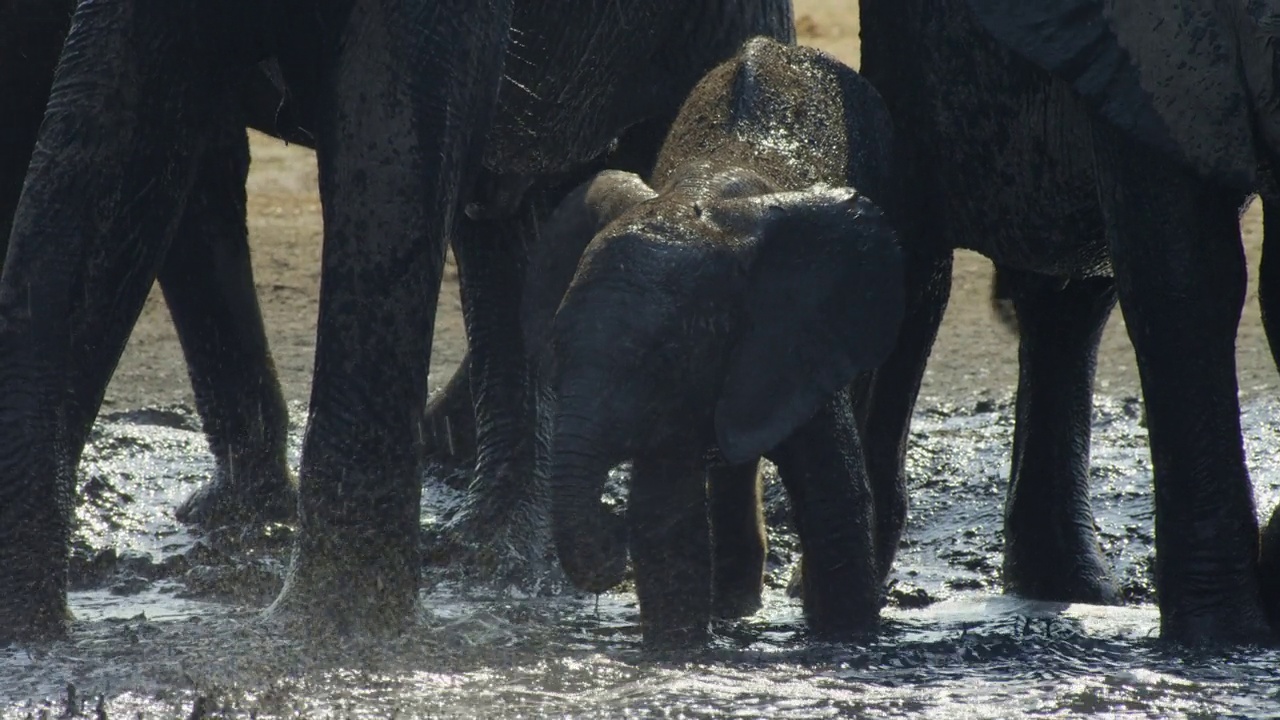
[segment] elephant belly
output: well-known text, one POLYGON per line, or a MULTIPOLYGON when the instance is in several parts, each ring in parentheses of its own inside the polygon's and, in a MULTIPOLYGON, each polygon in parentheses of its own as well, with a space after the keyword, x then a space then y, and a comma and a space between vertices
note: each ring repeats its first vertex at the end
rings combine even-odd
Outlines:
MULTIPOLYGON (((963 21, 950 23, 935 46, 935 131, 925 137, 938 137, 939 178, 951 246, 972 249, 1002 264, 1024 270, 1061 276, 1110 275, 1110 265, 1097 195, 1090 116, 1068 86, 1002 48, 979 30, 975 21, 968 17, 963 21)), ((956 14, 968 16, 967 8, 956 7, 956 14)))
POLYGON ((863 62, 887 67, 868 67, 868 74, 889 102, 898 132, 916 158, 914 185, 923 189, 922 212, 941 214, 936 228, 946 246, 972 249, 1004 265, 1028 271, 1061 276, 1090 276, 1111 274, 1101 212, 1097 199, 1090 116, 1068 86, 1039 68, 1005 50, 983 31, 964 0, 914 0, 916 10, 906 22, 886 13, 881 28, 863 27, 864 35, 884 33, 890 37, 864 41, 864 55, 870 48, 874 55, 863 62), (909 68, 888 68, 890 61, 913 58, 909 68))

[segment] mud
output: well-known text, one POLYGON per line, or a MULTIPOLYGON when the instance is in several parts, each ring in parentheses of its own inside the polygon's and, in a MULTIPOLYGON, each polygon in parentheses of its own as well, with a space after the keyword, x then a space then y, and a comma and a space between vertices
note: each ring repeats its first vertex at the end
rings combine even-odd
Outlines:
MULTIPOLYGON (((1100 357, 1092 475, 1101 537, 1128 604, 1116 609, 1036 603, 1000 596, 1001 507, 1008 469, 1017 347, 988 308, 989 262, 959 252, 952 298, 924 384, 908 461, 912 508, 878 636, 864 643, 827 645, 807 638, 797 603, 784 594, 797 549, 777 484, 770 487, 771 550, 766 608, 745 621, 717 625, 715 645, 705 653, 659 657, 640 653, 635 598, 626 588, 595 598, 569 592, 553 577, 535 594, 468 583, 456 567, 427 566, 418 625, 396 641, 315 639, 261 620, 260 610, 274 597, 287 564, 291 528, 277 525, 250 536, 193 536, 172 518, 172 508, 213 471, 194 416, 182 356, 158 291, 150 299, 110 387, 81 470, 70 600, 77 619, 66 642, 0 649, 0 717, 543 717, 992 717, 1101 714, 1118 717, 1273 716, 1280 705, 1280 652, 1252 649, 1205 655, 1161 646, 1150 576, 1153 549, 1150 468, 1132 353, 1117 312, 1106 332, 1100 357)), ((255 271, 271 345, 293 418, 292 461, 296 464, 312 362, 322 233, 312 154, 254 134, 248 217, 255 271)), ((1251 281, 1238 344, 1245 431, 1259 509, 1267 514, 1280 498, 1280 404, 1271 398, 1276 375, 1259 324, 1255 285, 1251 281)), ((856 67, 858 36, 856 1, 796 0, 800 41, 829 50, 856 67)), ((432 362, 432 387, 441 387, 465 350, 455 272, 447 268, 432 362)), ((429 544, 458 502, 457 471, 435 467, 424 479, 424 541, 429 544)), ((1262 219, 1256 206, 1244 218, 1249 268, 1257 269, 1262 219)))
MULTIPOLYGON (((213 469, 189 411, 172 408, 108 415, 97 426, 82 469, 71 602, 76 618, 70 641, 0 650, 0 717, 60 716, 70 704, 89 717, 187 717, 196 709, 210 717, 543 717, 990 717, 1101 714, 1120 717, 1273 715, 1280 697, 1278 651, 1250 649, 1208 655, 1167 648, 1156 641, 1158 615, 1151 601, 1152 526, 1149 466, 1140 404, 1135 397, 1102 398, 1096 404, 1093 495, 1106 555, 1124 589, 1127 606, 1112 608, 1030 602, 1000 595, 1001 506, 1011 429, 1011 404, 1007 396, 963 402, 926 397, 916 417, 909 460, 912 507, 878 636, 864 643, 824 644, 807 638, 798 604, 784 590, 798 557, 776 480, 768 492, 771 541, 766 608, 746 621, 719 623, 713 646, 704 653, 655 656, 641 653, 635 596, 625 587, 596 598, 571 592, 553 579, 537 594, 459 581, 456 569, 426 567, 420 621, 406 636, 390 641, 312 638, 263 621, 259 612, 277 592, 288 557, 289 528, 278 525, 252 537, 192 537, 172 517, 172 506, 213 469)), ((1268 510, 1280 497, 1280 402, 1249 402, 1243 417, 1259 506, 1268 510)), ((460 497, 444 468, 426 474, 423 514, 427 538, 446 520, 460 497)), ((293 427, 292 444, 296 463, 301 428, 293 427)))

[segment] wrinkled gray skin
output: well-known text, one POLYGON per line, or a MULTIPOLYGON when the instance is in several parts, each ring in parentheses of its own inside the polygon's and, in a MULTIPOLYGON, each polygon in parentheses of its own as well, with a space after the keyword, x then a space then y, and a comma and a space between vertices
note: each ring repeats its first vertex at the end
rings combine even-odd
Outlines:
MULTIPOLYGON (((287 132, 293 125, 279 121, 288 111, 270 75, 270 62, 247 69, 240 83, 238 107, 224 108, 237 119, 215 138, 211 154, 223 160, 205 167, 193 185, 174 240, 156 276, 187 360, 197 408, 215 461, 214 476, 174 511, 177 519, 207 528, 293 519, 296 515, 297 494, 287 464, 287 411, 271 359, 254 288, 245 221, 244 180, 249 161, 244 125, 311 147, 307 134, 287 132)), ((75 0, 0 0, 0 181, 0 258, 7 254, 9 232, 50 92, 54 73, 75 8, 75 0)), ((112 369, 87 352, 72 383, 92 385, 112 369)), ((69 422, 87 434, 96 413, 96 403, 76 403, 69 411, 69 422)))
MULTIPOLYGON (((469 321, 519 346, 515 302, 537 202, 520 202, 523 189, 600 157, 624 128, 670 112, 704 70, 736 50, 749 28, 791 28, 790 4, 767 0, 679 3, 638 0, 562 4, 535 0, 302 0, 285 3, 87 0, 77 6, 15 219, 0 291, 0 583, 0 636, 54 636, 66 631, 66 570, 75 465, 84 441, 81 417, 92 414, 203 172, 222 163, 218 141, 240 121, 228 115, 244 72, 266 58, 277 60, 290 109, 315 137, 326 229, 315 372, 299 477, 300 526, 288 580, 270 615, 303 621, 313 630, 394 630, 413 614, 420 568, 418 471, 430 344, 445 244, 452 239, 468 286, 469 321)), ((485 537, 510 533, 511 504, 536 494, 514 445, 532 446, 532 432, 496 396, 520 409, 528 397, 522 347, 493 354, 481 375, 515 382, 486 385, 475 401, 514 421, 489 423, 498 435, 517 438, 496 453, 481 489, 497 516, 485 537)), ((487 336, 471 328, 472 345, 479 354, 487 336)))
POLYGON ((703 643, 712 615, 739 616, 759 608, 765 547, 756 466, 761 454, 775 462, 791 497, 803 547, 806 615, 817 633, 841 637, 875 628, 885 568, 877 566, 873 491, 866 477, 848 383, 874 368, 892 347, 902 309, 900 250, 872 197, 890 198, 891 123, 878 95, 858 74, 818 51, 756 38, 697 85, 672 126, 649 185, 631 173, 604 172, 569 196, 546 225, 547 246, 559 252, 534 259, 538 316, 529 319, 529 336, 550 338, 539 357, 548 382, 553 529, 558 556, 569 578, 581 589, 600 593, 621 581, 628 547, 635 570, 644 642, 654 648, 703 643), (625 521, 601 504, 606 471, 624 459, 634 462, 625 521), (591 240, 574 273, 568 250, 591 240), (568 285, 558 309, 547 301, 568 285))
MULTIPOLYGON (((1233 345, 1244 293, 1244 265, 1237 214, 1250 193, 1267 187, 1254 150, 1271 119, 1246 116, 1251 101, 1270 107, 1246 80, 1260 71, 1219 13, 1233 2, 1180 11, 1154 1, 1115 2, 1116 16, 1100 1, 862 0, 863 71, 885 98, 899 133, 897 166, 919 200, 916 212, 892 217, 908 248, 907 309, 900 343, 873 382, 865 435, 868 469, 875 483, 904 482, 902 470, 910 411, 949 290, 951 250, 962 246, 982 253, 999 264, 1002 295, 1012 298, 1020 337, 1020 372, 1010 485, 1006 506, 1004 581, 1008 590, 1040 599, 1115 603, 1119 597, 1099 549, 1089 497, 1089 445, 1095 353, 1105 321, 1118 296, 1137 355, 1146 406, 1155 479, 1156 579, 1164 638, 1184 642, 1259 642, 1275 638, 1264 609, 1276 597, 1261 581, 1277 573, 1260 569, 1258 524, 1241 441, 1233 345)), ((1277 288, 1264 258, 1261 295, 1265 313, 1277 288)), ((1262 564, 1275 564, 1271 541, 1262 542, 1262 564)))

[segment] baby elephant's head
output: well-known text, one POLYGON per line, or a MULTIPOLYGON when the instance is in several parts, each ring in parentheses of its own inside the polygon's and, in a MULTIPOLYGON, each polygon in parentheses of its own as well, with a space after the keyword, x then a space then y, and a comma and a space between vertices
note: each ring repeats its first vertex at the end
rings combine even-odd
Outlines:
POLYGON ((568 287, 553 318, 532 330, 534 338, 547 338, 542 363, 555 397, 551 471, 557 516, 571 520, 572 536, 556 537, 565 569, 581 588, 603 590, 621 578, 622 522, 600 506, 600 490, 610 466, 639 454, 696 452, 717 446, 728 462, 745 462, 775 447, 860 372, 874 369, 892 350, 904 309, 902 257, 895 236, 875 204, 852 189, 820 186, 782 193, 754 172, 693 167, 658 194, 633 174, 606 171, 574 191, 545 226, 541 245, 551 254, 586 245, 574 272, 533 265, 529 282, 564 282, 568 287))

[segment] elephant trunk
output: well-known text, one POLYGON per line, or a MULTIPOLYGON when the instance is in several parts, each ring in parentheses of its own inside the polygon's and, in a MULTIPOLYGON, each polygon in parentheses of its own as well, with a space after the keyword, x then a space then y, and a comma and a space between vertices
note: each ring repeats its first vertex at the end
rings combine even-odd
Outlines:
POLYGON ((576 587, 592 593, 604 592, 620 583, 625 573, 626 553, 626 530, 623 520, 603 505, 601 498, 604 482, 612 463, 593 421, 585 416, 557 412, 549 467, 552 504, 552 526, 554 541, 563 569, 576 587))

